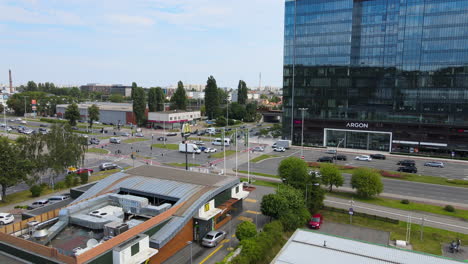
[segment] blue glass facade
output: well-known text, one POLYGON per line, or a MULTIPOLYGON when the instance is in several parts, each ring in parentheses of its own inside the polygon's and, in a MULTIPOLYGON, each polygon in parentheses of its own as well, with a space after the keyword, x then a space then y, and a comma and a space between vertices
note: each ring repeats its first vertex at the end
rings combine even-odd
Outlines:
POLYGON ((349 135, 346 147, 402 151, 417 149, 431 151, 431 150, 461 153, 468 150, 468 0, 285 0, 284 64, 284 113, 283 120, 285 137, 300 143, 302 113, 298 108, 309 108, 304 112, 305 128, 304 143, 311 145, 337 145, 340 138, 348 137, 338 130, 356 130, 357 135, 349 135), (389 134, 358 133, 363 130, 385 132, 389 134), (327 132, 327 128, 339 129, 327 132), (380 139, 371 140, 374 136, 380 139))

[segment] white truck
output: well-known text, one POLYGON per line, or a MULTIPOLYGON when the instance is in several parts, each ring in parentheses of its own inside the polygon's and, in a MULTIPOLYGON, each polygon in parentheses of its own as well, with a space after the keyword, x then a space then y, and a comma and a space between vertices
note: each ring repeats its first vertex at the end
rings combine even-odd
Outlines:
POLYGON ((201 152, 201 151, 196 144, 192 143, 186 143, 188 144, 182 143, 180 143, 179 146, 179 151, 183 153, 185 153, 187 150, 187 153, 193 153, 200 154, 201 152))
POLYGON ((290 145, 290 141, 288 140, 279 140, 271 146, 274 148, 278 148, 283 147, 281 148, 289 149, 290 145))
POLYGON ((210 135, 214 135, 216 133, 216 129, 213 127, 209 127, 211 128, 207 128, 205 131, 206 133, 210 135))

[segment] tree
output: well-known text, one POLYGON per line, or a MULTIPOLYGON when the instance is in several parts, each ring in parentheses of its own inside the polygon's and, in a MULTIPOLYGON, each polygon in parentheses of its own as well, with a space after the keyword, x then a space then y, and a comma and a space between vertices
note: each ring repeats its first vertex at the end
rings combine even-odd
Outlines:
POLYGON ((227 125, 227 121, 225 117, 223 116, 221 116, 217 118, 216 121, 215 125, 219 127, 223 127, 227 125))
POLYGON ((94 120, 95 121, 97 121, 99 120, 100 110, 99 108, 95 103, 88 108, 88 116, 90 127, 91 129, 93 125, 94 120))
POLYGON ((26 88, 26 91, 38 91, 38 87, 36 83, 33 81, 28 81, 26 88))
POLYGON ((298 228, 303 227, 306 222, 310 219, 310 214, 308 210, 303 205, 302 207, 295 211, 289 211, 282 215, 279 219, 283 225, 285 231, 293 231, 297 229, 298 228))
POLYGON ((218 93, 218 89, 215 78, 212 76, 210 76, 207 81, 207 84, 205 88, 205 106, 206 114, 208 118, 210 120, 215 118, 217 113, 219 110, 219 105, 220 103, 218 93))
POLYGON ((256 225, 249 221, 244 221, 238 225, 236 229, 236 236, 239 241, 243 241, 241 240, 252 238, 256 236, 257 234, 256 225))
POLYGON ((240 104, 236 102, 234 102, 229 105, 229 117, 232 117, 233 119, 240 120, 244 119, 244 118, 246 114, 245 106, 240 104))
POLYGON ((229 102, 229 94, 227 90, 220 88, 218 88, 218 96, 220 104, 228 104, 229 102))
POLYGON ((264 196, 263 197, 260 206, 261 211, 263 215, 269 216, 272 218, 279 219, 280 216, 288 210, 288 201, 283 197, 276 194, 268 194, 264 196))
POLYGON ((156 112, 157 110, 157 89, 153 87, 154 88, 150 88, 148 92, 148 106, 149 112, 156 112))
POLYGON ((133 99, 133 111, 135 115, 137 125, 140 126, 144 125, 145 121, 146 102, 144 89, 140 87, 136 87, 134 92, 133 99))
POLYGON ((77 122, 80 118, 80 114, 79 109, 77 104, 73 103, 74 104, 69 105, 66 109, 64 117, 65 119, 69 120, 69 124, 72 126, 76 126, 77 122))
POLYGON ((261 94, 260 97, 260 99, 264 99, 262 100, 268 99, 268 96, 264 94, 261 94))
POLYGON ((3 113, 5 109, 4 105, 2 104, 0 104, 0 113, 3 113))
POLYGON ((243 80, 240 80, 238 86, 238 98, 237 102, 242 105, 244 105, 247 103, 248 95, 248 90, 246 84, 243 80))
POLYGON ((70 89, 69 94, 72 97, 77 99, 81 97, 81 92, 79 88, 78 87, 74 87, 70 89))
POLYGON ((131 93, 131 99, 134 100, 135 93, 135 89, 136 90, 138 86, 137 86, 136 82, 132 82, 131 93))
POLYGON ((308 181, 309 176, 308 173, 308 169, 307 165, 303 160, 296 157, 288 157, 280 162, 278 169, 278 174, 285 182, 287 184, 295 188, 301 189, 305 189, 305 185, 308 181))
POLYGON ((188 101, 185 89, 184 88, 182 81, 178 81, 178 86, 174 94, 172 95, 171 100, 171 109, 173 109, 186 110, 187 108, 188 101))
POLYGON ((370 169, 364 168, 358 168, 353 172, 351 180, 351 184, 352 188, 357 190, 357 194, 362 197, 367 198, 380 194, 383 190, 383 184, 380 175, 375 171, 370 169))
POLYGON ((2 195, 0 200, 5 201, 6 197, 6 189, 11 186, 20 183, 30 171, 31 167, 30 161, 24 158, 21 154, 21 152, 17 145, 9 142, 9 140, 5 137, 0 137, 0 182, 2 195))
POLYGON ((281 98, 275 95, 270 99, 270 102, 277 103, 279 103, 281 100, 281 98))
POLYGON ((164 111, 164 108, 165 96, 164 92, 161 87, 156 87, 156 111, 164 111))
POLYGON ((246 105, 246 115, 244 119, 244 121, 251 122, 255 122, 261 118, 261 114, 257 113, 257 104, 255 103, 250 103, 246 105))
POLYGON ((43 134, 34 134, 28 137, 19 137, 16 141, 18 147, 22 157, 30 162, 31 168, 30 172, 25 179, 28 185, 33 186, 31 185, 37 184, 42 176, 47 174, 48 166, 46 159, 47 154, 45 138, 43 134))
POLYGON ((116 103, 120 103, 124 102, 125 98, 120 94, 111 94, 109 97, 109 101, 116 103))
POLYGON ((332 192, 333 185, 338 188, 339 187, 343 186, 344 180, 344 178, 339 170, 336 165, 330 164, 322 164, 321 168, 320 169, 322 184, 329 186, 329 191, 332 192))

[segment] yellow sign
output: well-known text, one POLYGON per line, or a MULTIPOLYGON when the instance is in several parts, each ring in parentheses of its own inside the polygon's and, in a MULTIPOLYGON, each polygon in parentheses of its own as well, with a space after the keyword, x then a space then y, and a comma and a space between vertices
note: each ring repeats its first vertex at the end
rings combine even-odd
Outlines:
POLYGON ((206 203, 204 207, 205 211, 206 212, 210 210, 210 204, 208 203, 206 203))
POLYGON ((182 133, 184 134, 191 133, 191 128, 189 123, 184 123, 182 127, 182 133))

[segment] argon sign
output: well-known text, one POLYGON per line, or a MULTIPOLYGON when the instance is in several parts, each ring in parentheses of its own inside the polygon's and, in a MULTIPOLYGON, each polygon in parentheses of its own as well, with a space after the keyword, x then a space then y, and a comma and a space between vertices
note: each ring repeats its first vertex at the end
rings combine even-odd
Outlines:
POLYGON ((354 123, 348 122, 346 125, 347 128, 367 128, 365 129, 369 128, 369 124, 367 123, 354 123))

